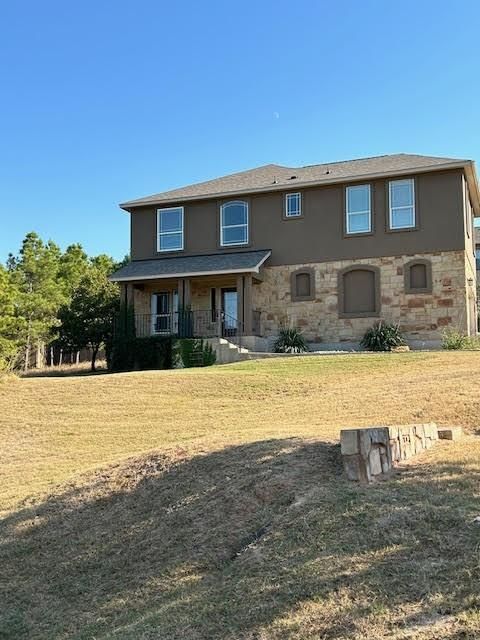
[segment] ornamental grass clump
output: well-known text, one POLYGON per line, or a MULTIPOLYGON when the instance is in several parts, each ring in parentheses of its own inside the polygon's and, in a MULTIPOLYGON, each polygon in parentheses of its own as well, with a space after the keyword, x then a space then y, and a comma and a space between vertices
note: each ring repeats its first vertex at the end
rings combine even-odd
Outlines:
POLYGON ((300 330, 296 328, 284 328, 281 329, 278 337, 273 346, 273 351, 276 353, 300 353, 307 352, 308 348, 305 340, 300 330))
POLYGON ((393 348, 403 346, 406 344, 404 339, 399 329, 398 325, 390 324, 380 321, 376 323, 366 332, 361 341, 361 346, 370 351, 391 351, 393 348))
POLYGON ((475 336, 468 336, 454 329, 446 330, 442 335, 442 348, 446 350, 478 350, 480 347, 479 337, 475 336))

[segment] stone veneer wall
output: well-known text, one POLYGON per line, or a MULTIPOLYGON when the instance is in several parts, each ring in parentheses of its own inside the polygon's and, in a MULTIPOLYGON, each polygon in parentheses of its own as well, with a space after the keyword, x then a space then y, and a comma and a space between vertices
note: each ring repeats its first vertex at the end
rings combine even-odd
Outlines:
POLYGON ((468 332, 471 336, 477 333, 478 321, 478 309, 477 298, 478 294, 477 289, 477 276, 475 259, 471 253, 470 257, 467 250, 465 253, 466 276, 467 306, 469 314, 468 321, 468 332))
POLYGON ((272 267, 266 267, 263 272, 264 282, 253 287, 253 306, 262 312, 262 334, 266 336, 276 335, 282 324, 295 325, 302 329, 307 340, 315 342, 339 342, 358 341, 377 318, 373 317, 344 319, 338 317, 338 271, 352 265, 370 265, 380 268, 381 304, 380 318, 399 325, 409 340, 440 340, 442 331, 451 326, 465 332, 469 329, 466 295, 466 289, 468 276, 465 251, 407 255, 347 261, 342 261, 272 267), (432 294, 405 294, 404 265, 415 258, 428 259, 432 265, 432 294), (291 302, 291 273, 307 265, 315 270, 315 299, 311 301, 291 302))

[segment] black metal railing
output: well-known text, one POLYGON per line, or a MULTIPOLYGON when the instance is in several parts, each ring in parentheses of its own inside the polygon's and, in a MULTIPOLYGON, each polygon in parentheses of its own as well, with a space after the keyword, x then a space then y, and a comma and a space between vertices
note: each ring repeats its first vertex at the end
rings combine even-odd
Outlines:
POLYGON ((236 318, 218 310, 208 309, 204 310, 185 310, 171 313, 155 314, 135 314, 135 336, 144 337, 155 335, 172 335, 185 338, 205 338, 222 337, 233 339, 240 337, 243 333, 243 325, 236 318))

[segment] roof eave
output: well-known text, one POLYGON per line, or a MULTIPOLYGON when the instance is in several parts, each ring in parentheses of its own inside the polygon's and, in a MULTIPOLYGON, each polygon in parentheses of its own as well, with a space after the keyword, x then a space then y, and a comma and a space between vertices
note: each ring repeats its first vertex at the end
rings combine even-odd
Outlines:
MULTIPOLYGON (((449 169, 463 169, 467 172, 469 167, 472 172, 472 178, 476 185, 479 208, 480 210, 480 194, 476 177, 474 162, 470 160, 457 161, 414 168, 408 168, 363 174, 347 177, 334 177, 326 179, 297 182, 293 184, 280 184, 230 191, 225 191, 202 195, 154 199, 147 201, 140 199, 119 204, 119 207, 130 213, 136 208, 181 202, 186 202, 215 199, 248 194, 283 191, 287 189, 329 185, 362 180, 371 180, 380 178, 431 172, 449 169)), ((480 215, 480 211, 475 215, 480 215)))
POLYGON ((268 251, 254 267, 246 267, 234 269, 212 270, 200 272, 181 272, 165 274, 145 276, 137 276, 117 277, 117 279, 113 273, 108 279, 112 282, 131 282, 136 281, 140 282, 146 280, 173 279, 189 277, 223 275, 247 273, 253 273, 257 274, 260 272, 260 268, 271 255, 271 251, 268 251))
POLYGON ((472 205, 475 217, 480 216, 480 188, 474 160, 470 160, 465 163, 465 173, 469 190, 470 195, 472 200, 472 205))

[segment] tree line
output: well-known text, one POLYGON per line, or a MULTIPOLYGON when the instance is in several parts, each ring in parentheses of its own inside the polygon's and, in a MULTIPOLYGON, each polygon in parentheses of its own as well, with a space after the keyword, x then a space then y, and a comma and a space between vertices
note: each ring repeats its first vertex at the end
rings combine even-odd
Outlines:
POLYGON ((0 264, 0 369, 29 369, 33 349, 43 348, 47 345, 54 345, 71 353, 86 348, 91 349, 93 371, 99 348, 107 346, 112 332, 113 320, 119 306, 119 287, 108 280, 108 276, 128 260, 128 256, 120 264, 104 253, 90 258, 79 244, 72 244, 63 251, 51 240, 45 242, 33 231, 26 235, 17 255, 10 254, 5 264, 0 264))

